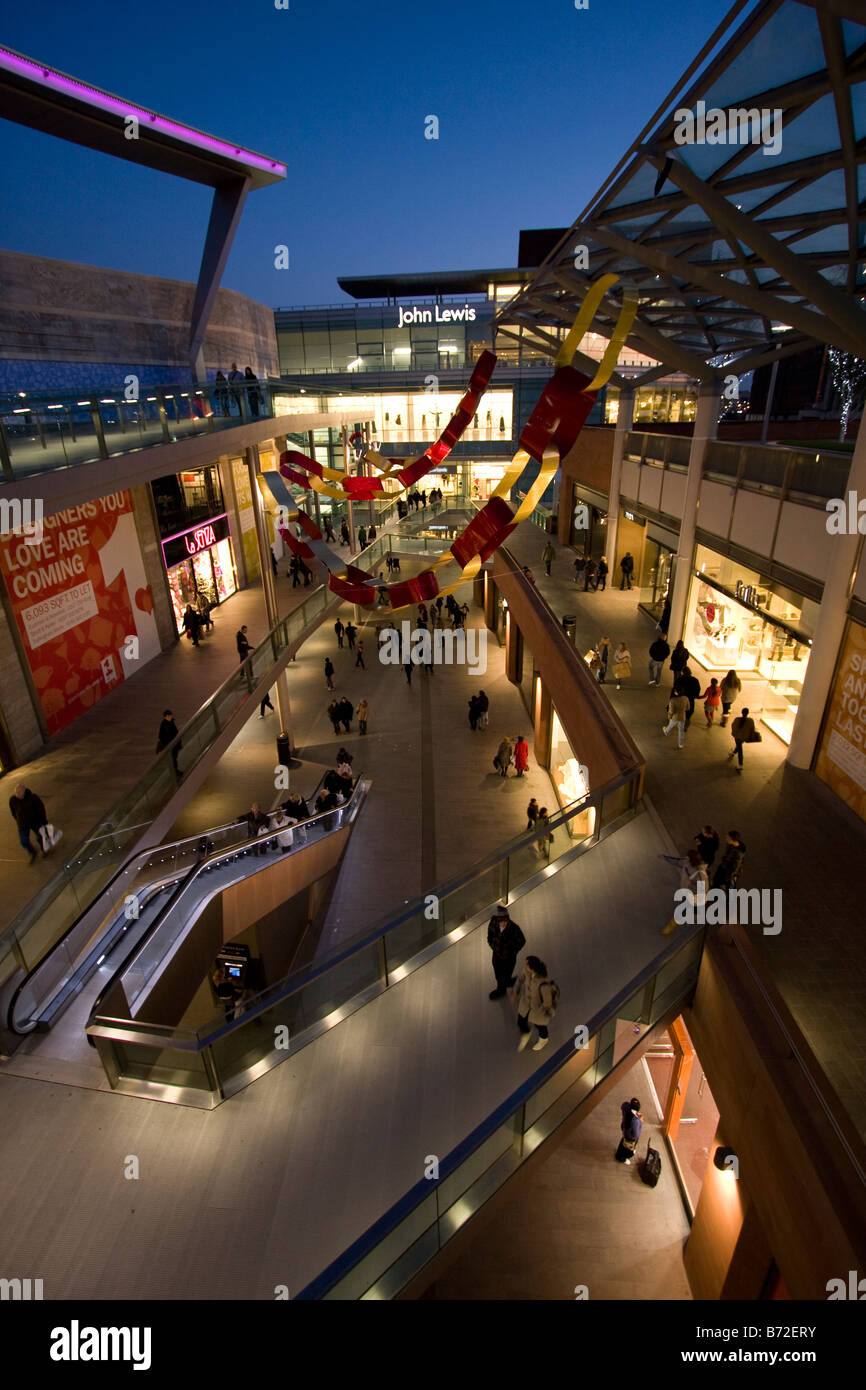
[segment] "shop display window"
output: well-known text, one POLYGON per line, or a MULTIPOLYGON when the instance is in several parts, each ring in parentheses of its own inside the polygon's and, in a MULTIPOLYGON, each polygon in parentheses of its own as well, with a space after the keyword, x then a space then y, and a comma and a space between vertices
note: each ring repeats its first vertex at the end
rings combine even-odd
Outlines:
MULTIPOLYGON (((586 770, 575 755, 566 735, 556 709, 552 706, 550 768, 560 808, 564 809, 586 794, 590 790, 586 777, 586 770)), ((595 828, 596 811, 593 806, 573 817, 569 823, 569 832, 572 838, 583 839, 592 834, 595 828)))
POLYGON ((215 587, 219 602, 227 598, 237 590, 237 584, 230 542, 227 537, 211 549, 215 587))

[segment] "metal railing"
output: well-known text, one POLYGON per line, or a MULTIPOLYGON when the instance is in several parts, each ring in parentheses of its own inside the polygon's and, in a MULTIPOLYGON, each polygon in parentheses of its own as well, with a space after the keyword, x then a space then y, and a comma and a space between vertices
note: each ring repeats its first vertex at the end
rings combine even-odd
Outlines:
POLYGON ((253 1067, 257 1074, 285 1059, 286 1051, 274 1053, 275 1028, 287 1029, 296 1050, 397 982, 442 945, 465 934, 472 919, 496 901, 504 901, 537 874, 542 863, 569 863, 624 817, 635 814, 641 768, 635 767, 551 817, 548 829, 553 839, 542 842, 543 857, 540 861, 534 834, 522 835, 499 847, 471 870, 437 887, 438 917, 430 918, 429 894, 416 899, 303 970, 246 1001, 241 1019, 188 1030, 107 1016, 93 1017, 87 1031, 112 1054, 105 1059, 108 1072, 179 1089, 179 1099, 186 1088, 223 1097, 229 1089, 241 1085, 253 1067))

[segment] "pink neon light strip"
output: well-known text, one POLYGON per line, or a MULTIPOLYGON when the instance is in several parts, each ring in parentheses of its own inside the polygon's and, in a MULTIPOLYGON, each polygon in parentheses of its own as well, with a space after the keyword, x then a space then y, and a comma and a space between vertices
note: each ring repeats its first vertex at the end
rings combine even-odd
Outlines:
POLYGON ((283 178, 287 171, 285 165, 228 143, 135 105, 27 58, 8 48, 0 46, 0 67, 16 73, 47 88, 59 91, 85 101, 102 110, 123 117, 136 116, 143 126, 233 160, 254 166, 283 178))

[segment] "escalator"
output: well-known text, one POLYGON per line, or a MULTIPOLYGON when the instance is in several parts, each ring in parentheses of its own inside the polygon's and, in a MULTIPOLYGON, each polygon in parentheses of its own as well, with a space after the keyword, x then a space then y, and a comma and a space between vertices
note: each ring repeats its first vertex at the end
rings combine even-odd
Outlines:
MULTIPOLYGON (((9 984, 0 998, 0 1025, 15 1048, 15 1039, 52 1028, 98 971, 130 952, 147 937, 178 885, 199 865, 206 871, 200 879, 203 893, 210 883, 208 867, 220 863, 222 879, 240 878, 260 867, 256 841, 251 838, 246 820, 240 820, 132 854, 120 866, 71 925, 29 972, 21 971, 9 984)), ((321 780, 309 798, 312 802, 322 785, 321 780)))

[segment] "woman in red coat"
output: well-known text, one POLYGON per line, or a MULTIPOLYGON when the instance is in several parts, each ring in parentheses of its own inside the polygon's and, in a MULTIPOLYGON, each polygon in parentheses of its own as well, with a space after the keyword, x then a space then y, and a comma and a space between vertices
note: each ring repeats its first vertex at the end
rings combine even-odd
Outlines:
POLYGON ((518 777, 522 777, 528 767, 529 753, 529 746, 522 734, 517 739, 514 751, 514 759, 518 777))

